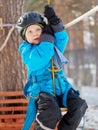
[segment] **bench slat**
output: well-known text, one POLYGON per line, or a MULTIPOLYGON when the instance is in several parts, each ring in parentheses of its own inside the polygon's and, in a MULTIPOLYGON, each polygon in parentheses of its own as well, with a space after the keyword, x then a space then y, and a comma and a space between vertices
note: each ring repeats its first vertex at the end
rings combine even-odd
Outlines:
POLYGON ((5 92, 0 92, 0 96, 5 96, 3 97, 10 96, 23 96, 23 92, 21 91, 6 91, 8 92, 3 91, 5 92))
POLYGON ((15 111, 26 111, 27 110, 27 106, 13 106, 11 107, 0 107, 0 112, 15 111))
POLYGON ((21 103, 27 103, 29 102, 25 99, 6 99, 4 100, 0 100, 0 104, 10 104, 8 103, 13 104, 15 104, 18 103, 16 104, 21 103))
MULTIPOLYGON (((13 125, 7 124, 0 124, 0 128, 3 128, 1 129, 0 130, 14 130, 12 129, 17 130, 21 130, 23 125, 24 124, 11 124, 13 125)), ((34 126, 34 125, 33 123, 30 130, 33 130, 34 126)))
POLYGON ((19 113, 21 114, 12 114, 0 115, 0 119, 16 119, 21 118, 25 118, 25 115, 27 114, 23 114, 19 113))
POLYGON ((6 123, 0 123, 0 127, 6 127, 4 126, 11 127, 19 127, 23 125, 23 123, 18 123, 17 125, 14 121, 14 123, 10 123, 12 124, 8 123, 4 124, 6 123))

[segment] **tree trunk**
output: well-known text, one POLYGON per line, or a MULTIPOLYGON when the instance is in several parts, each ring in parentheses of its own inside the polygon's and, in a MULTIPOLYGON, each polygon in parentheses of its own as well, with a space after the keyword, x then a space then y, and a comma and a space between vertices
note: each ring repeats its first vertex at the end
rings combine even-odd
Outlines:
MULTIPOLYGON (((20 56, 18 52, 18 46, 21 39, 19 37, 16 28, 11 35, 11 36, 7 44, 4 49, 0 52, 0 89, 1 91, 12 90, 21 90, 23 85, 26 80, 26 71, 24 66, 21 61, 20 56)), ((2 19, 3 23, 10 23, 15 24, 20 15, 23 13, 24 9, 24 5, 26 4, 26 0, 0 0, 0 3, 2 10, 0 10, 0 16, 2 19)), ((1 29, 0 32, 0 38, 1 36, 0 43, 0 48, 3 44, 4 40, 5 40, 10 28, 11 27, 3 27, 2 31, 1 29)))

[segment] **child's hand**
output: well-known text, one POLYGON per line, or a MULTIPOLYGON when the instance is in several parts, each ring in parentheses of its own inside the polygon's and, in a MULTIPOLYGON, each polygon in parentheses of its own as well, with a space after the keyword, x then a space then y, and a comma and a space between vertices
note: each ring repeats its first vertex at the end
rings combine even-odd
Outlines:
POLYGON ((51 26, 54 33, 56 32, 60 32, 60 31, 64 30, 64 26, 61 19, 57 17, 57 16, 54 10, 51 6, 47 5, 46 7, 45 5, 44 15, 48 20, 50 26, 51 26))
POLYGON ((55 25, 61 22, 61 20, 57 17, 55 12, 53 8, 51 6, 47 5, 45 6, 44 15, 48 20, 50 24, 55 25))
POLYGON ((46 25, 43 30, 41 37, 41 40, 39 41, 43 42, 44 41, 54 43, 54 34, 52 28, 51 29, 50 25, 46 25))
POLYGON ((53 36, 54 34, 52 28, 50 27, 52 26, 46 25, 43 30, 43 33, 49 34, 53 36))

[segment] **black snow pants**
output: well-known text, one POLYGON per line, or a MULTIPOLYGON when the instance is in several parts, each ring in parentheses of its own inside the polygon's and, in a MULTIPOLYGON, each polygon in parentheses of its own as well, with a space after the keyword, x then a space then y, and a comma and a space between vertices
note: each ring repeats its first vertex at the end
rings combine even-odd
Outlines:
POLYGON ((58 130, 76 130, 76 129, 78 126, 83 116, 84 115, 87 108, 87 104, 86 104, 85 100, 81 99, 77 94, 72 92, 73 91, 69 91, 67 99, 67 103, 68 111, 62 118, 61 114, 60 107, 63 107, 62 102, 62 95, 61 97, 57 97, 57 99, 54 97, 50 95, 45 93, 41 93, 39 96, 38 101, 37 99, 37 104, 39 112, 39 113, 36 118, 35 125, 35 129, 33 130, 54 130, 57 122, 60 121, 59 125, 58 126, 58 130))
POLYGON ((78 126, 81 120, 85 113, 87 108, 88 108, 87 103, 86 104, 85 100, 81 99, 77 94, 72 92, 73 91, 69 91, 67 99, 67 103, 68 111, 62 118, 58 126, 58 130, 76 130, 76 129, 78 126))

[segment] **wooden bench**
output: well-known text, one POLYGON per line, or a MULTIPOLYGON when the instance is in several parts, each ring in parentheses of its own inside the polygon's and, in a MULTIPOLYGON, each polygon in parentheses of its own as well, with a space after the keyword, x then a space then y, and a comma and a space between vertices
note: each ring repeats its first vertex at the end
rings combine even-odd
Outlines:
MULTIPOLYGON (((27 107, 27 101, 24 97, 22 92, 20 91, 14 91, 12 92, 0 92, 0 130, 21 130, 22 128, 26 113, 27 107)), ((34 125, 32 125, 31 129, 32 127, 32 130, 33 130, 34 125)))
MULTIPOLYGON (((21 130, 23 125, 26 113, 28 103, 24 96, 23 95, 22 91, 14 91, 10 92, 0 92, 0 130, 21 130)), ((34 122, 31 127, 31 130, 33 130, 34 126, 34 122)), ((67 109, 62 109, 61 107, 62 112, 65 112, 66 110, 67 109)), ((57 130, 57 128, 55 129, 57 130)))

